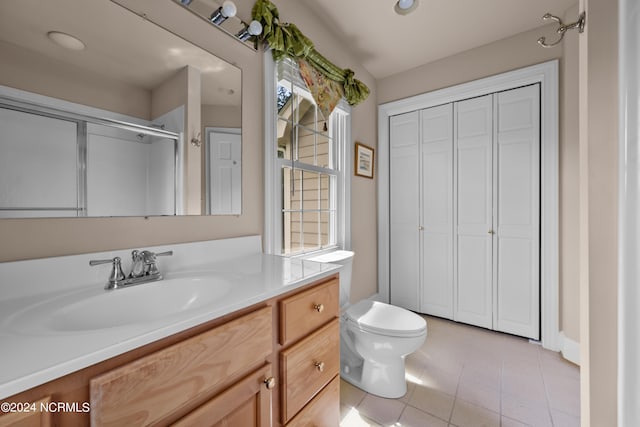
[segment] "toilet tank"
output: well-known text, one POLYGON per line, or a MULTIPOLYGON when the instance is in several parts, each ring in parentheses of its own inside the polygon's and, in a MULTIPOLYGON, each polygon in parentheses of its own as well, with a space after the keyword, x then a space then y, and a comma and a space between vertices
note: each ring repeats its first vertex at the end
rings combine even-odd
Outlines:
POLYGON ((352 273, 352 262, 355 252, 343 250, 335 251, 320 255, 314 256, 308 259, 312 261, 324 263, 338 264, 343 266, 340 272, 340 307, 344 307, 350 303, 350 293, 352 273))

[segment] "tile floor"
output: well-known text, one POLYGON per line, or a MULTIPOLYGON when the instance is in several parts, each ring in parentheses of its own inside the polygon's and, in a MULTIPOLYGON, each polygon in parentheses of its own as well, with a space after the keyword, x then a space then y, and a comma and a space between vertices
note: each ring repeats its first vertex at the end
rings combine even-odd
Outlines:
POLYGON ((401 399, 385 399, 368 394, 345 382, 341 382, 341 427, 468 427, 475 426, 518 427, 522 426, 559 427, 580 427, 579 368, 563 359, 558 353, 548 351, 525 339, 426 316, 429 336, 422 348, 406 359, 408 391, 401 399))

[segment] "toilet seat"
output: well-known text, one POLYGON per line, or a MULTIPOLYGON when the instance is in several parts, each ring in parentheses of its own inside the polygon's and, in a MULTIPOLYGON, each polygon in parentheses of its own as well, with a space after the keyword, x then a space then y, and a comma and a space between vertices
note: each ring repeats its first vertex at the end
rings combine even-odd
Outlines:
POLYGON ((395 337, 418 337, 426 334, 426 322, 424 318, 406 309, 375 301, 367 300, 362 300, 347 309, 345 313, 346 320, 365 332, 386 336, 395 337))

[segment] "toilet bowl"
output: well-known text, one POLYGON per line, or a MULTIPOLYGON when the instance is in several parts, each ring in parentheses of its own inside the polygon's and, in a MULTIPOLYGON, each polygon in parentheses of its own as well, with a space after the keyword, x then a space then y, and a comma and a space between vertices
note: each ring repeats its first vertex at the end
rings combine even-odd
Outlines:
POLYGON ((421 347, 427 337, 427 327, 425 319, 418 315, 405 309, 380 302, 368 300, 362 300, 350 306, 349 299, 351 280, 351 264, 354 253, 349 251, 336 251, 310 258, 311 261, 341 264, 344 268, 340 271, 341 341, 341 378, 371 394, 387 398, 401 398, 407 391, 405 376, 405 357, 421 347))

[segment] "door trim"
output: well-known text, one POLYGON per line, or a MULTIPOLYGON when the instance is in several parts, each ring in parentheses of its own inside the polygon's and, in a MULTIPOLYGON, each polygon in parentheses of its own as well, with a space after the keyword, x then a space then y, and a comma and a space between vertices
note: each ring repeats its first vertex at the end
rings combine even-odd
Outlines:
POLYGON ((389 302, 389 279, 390 275, 389 256, 389 120, 391 116, 532 84, 540 83, 541 127, 541 240, 540 274, 541 284, 541 343, 544 348, 555 351, 559 350, 559 216, 558 134, 559 130, 558 79, 558 60, 550 61, 466 83, 387 103, 378 106, 378 154, 377 159, 378 181, 378 297, 384 301, 389 302))

